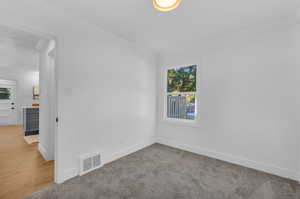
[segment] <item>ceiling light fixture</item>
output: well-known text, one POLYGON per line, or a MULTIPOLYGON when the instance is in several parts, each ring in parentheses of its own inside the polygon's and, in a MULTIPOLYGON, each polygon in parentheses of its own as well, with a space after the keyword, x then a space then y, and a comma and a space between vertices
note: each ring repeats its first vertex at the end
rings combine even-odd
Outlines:
POLYGON ((152 0, 153 4, 154 7, 160 11, 170 11, 176 8, 177 8, 180 3, 181 0, 152 0))

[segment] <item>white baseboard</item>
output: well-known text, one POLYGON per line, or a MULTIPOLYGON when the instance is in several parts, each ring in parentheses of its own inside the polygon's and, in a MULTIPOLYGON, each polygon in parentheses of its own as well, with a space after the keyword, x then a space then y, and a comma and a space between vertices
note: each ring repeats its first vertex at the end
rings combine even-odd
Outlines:
POLYGON ((150 141, 152 142, 147 142, 140 144, 136 144, 136 145, 123 150, 120 150, 120 151, 110 155, 106 157, 103 157, 102 162, 103 160, 103 165, 106 164, 107 164, 118 159, 135 152, 147 147, 155 143, 154 141, 150 141))
MULTIPOLYGON (((143 144, 138 144, 132 147, 129 147, 125 149, 119 151, 119 152, 106 156, 103 155, 102 158, 102 165, 104 165, 123 157, 130 154, 140 150, 155 143, 154 141, 150 141, 152 142, 141 143, 143 144)), ((55 182, 59 184, 64 182, 79 175, 79 169, 73 168, 69 168, 69 169, 64 170, 62 174, 60 175, 58 175, 58 179, 55 182)), ((79 164, 78 167, 79 168, 79 164)))
POLYGON ((158 143, 166 145, 184 150, 198 154, 210 157, 224 161, 243 166, 245 167, 254 169, 268 173, 286 178, 287 178, 298 181, 300 180, 300 175, 295 171, 290 170, 288 169, 277 167, 277 166, 264 163, 251 160, 245 158, 239 157, 229 154, 214 151, 207 149, 202 148, 197 146, 193 146, 181 144, 177 142, 167 140, 167 139, 160 138, 157 140, 157 144, 158 143))
POLYGON ((53 159, 50 154, 46 149, 46 148, 41 145, 41 143, 38 144, 38 149, 41 154, 45 160, 50 161, 48 160, 53 160, 53 159))
POLYGON ((68 180, 77 176, 78 176, 78 170, 75 168, 71 168, 64 170, 62 174, 60 176, 59 174, 55 182, 58 184, 60 184, 68 180))

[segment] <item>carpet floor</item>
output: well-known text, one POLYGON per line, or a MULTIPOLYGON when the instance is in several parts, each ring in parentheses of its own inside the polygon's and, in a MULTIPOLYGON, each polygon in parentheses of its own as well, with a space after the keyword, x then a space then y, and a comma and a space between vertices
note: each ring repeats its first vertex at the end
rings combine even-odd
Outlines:
POLYGON ((158 144, 155 144, 142 150, 108 164, 103 167, 84 176, 74 178, 60 185, 52 185, 25 198, 27 199, 300 199, 300 188, 299 184, 293 181, 261 172, 192 153, 158 144))

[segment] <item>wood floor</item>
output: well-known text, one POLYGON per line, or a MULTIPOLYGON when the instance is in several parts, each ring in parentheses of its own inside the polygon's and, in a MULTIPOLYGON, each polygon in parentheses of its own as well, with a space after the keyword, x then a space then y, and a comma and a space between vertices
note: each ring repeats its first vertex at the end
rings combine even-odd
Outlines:
POLYGON ((53 183, 54 169, 54 161, 45 161, 39 152, 37 148, 39 144, 36 143, 29 145, 25 142, 21 133, 21 126, 0 126, 0 199, 19 199, 31 193, 35 192, 48 185, 53 183))

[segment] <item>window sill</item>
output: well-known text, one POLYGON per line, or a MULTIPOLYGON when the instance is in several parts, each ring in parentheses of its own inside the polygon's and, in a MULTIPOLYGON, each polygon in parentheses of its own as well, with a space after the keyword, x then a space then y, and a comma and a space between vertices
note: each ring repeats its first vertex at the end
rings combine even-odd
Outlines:
POLYGON ((186 120, 174 119, 164 118, 166 119, 162 119, 160 123, 164 125, 171 125, 182 126, 186 127, 199 128, 200 126, 199 121, 197 120, 192 121, 186 120))

